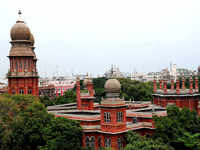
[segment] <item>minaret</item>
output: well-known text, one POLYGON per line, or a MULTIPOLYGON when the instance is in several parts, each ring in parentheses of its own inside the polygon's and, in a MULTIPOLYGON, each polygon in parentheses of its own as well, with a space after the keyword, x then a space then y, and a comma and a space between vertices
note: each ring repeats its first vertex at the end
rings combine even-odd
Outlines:
POLYGON ((106 135, 102 138, 104 138, 104 147, 111 147, 114 149, 118 150, 118 141, 123 139, 122 135, 121 133, 125 132, 127 128, 126 127, 126 107, 124 99, 119 98, 121 86, 118 80, 114 79, 110 79, 108 80, 107 80, 104 86, 104 87, 106 94, 106 98, 101 101, 101 110, 100 108, 101 121, 100 126, 101 124, 101 131, 106 135))
POLYGON ((21 13, 20 9, 18 13, 19 17, 19 18, 11 29, 10 33, 11 39, 11 49, 8 57, 10 62, 10 68, 7 75, 8 81, 8 90, 9 94, 30 94, 36 96, 40 95, 39 94, 38 83, 38 78, 39 78, 36 65, 37 59, 34 50, 34 38, 29 28, 22 19, 21 17, 21 13))

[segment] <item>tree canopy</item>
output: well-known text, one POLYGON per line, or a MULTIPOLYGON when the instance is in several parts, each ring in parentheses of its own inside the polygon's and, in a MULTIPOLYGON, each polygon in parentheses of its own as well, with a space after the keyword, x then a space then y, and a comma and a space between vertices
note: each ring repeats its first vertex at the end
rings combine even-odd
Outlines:
POLYGON ((0 146, 0 150, 36 150, 40 149, 45 150, 43 149, 53 150, 58 148, 64 150, 73 149, 77 150, 81 149, 81 140, 80 136, 82 136, 82 130, 79 122, 70 120, 63 118, 54 118, 54 116, 48 113, 44 105, 40 101, 37 97, 32 96, 28 95, 19 95, 9 96, 0 96, 0 146), (64 146, 64 144, 67 145, 69 146, 64 146))
POLYGON ((136 133, 131 131, 127 135, 127 141, 128 143, 124 149, 125 150, 175 150, 172 147, 168 145, 163 143, 162 140, 158 139, 146 138, 148 137, 142 136, 136 133))
POLYGON ((199 150, 200 136, 200 118, 195 111, 190 111, 189 109, 185 108, 184 109, 180 109, 175 106, 171 106, 167 108, 167 112, 168 116, 164 117, 154 117, 155 124, 156 128, 154 136, 155 140, 156 138, 160 138, 166 143, 167 143, 173 147, 177 150, 199 150))

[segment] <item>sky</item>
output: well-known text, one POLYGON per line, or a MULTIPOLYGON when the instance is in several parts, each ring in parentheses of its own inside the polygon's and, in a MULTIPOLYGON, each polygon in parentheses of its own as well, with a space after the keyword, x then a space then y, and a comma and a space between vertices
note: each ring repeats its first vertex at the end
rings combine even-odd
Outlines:
POLYGON ((169 67, 170 62, 174 63, 181 67, 192 69, 196 69, 200 64, 199 60, 200 56, 200 0, 55 0, 6 0, 1 1, 0 10, 0 78, 4 78, 8 70, 9 62, 7 57, 11 47, 10 42, 10 29, 15 23, 18 17, 18 10, 21 9, 23 18, 29 27, 35 38, 35 51, 38 58, 38 70, 41 77, 56 75, 67 75, 83 73, 89 73, 93 75, 103 74, 113 64, 119 67, 122 72, 144 72, 159 71, 164 68, 169 67))

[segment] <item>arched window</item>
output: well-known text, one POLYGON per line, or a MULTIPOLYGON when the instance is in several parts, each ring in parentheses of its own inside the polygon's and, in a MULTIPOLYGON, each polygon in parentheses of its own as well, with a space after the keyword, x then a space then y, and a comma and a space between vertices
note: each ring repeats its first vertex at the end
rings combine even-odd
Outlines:
POLYGON ((16 60, 15 67, 16 71, 18 71, 18 64, 16 60))
POLYGON ((26 60, 24 60, 24 70, 26 70, 26 60))
POLYGON ((123 119, 123 113, 121 112, 117 112, 117 122, 121 122, 123 119))
POLYGON ((32 89, 28 89, 28 94, 32 94, 32 89))
POLYGON ((14 67, 13 62, 13 58, 11 61, 11 67, 13 70, 14 67))
POLYGON ((135 117, 133 117, 133 123, 137 123, 137 118, 135 117))
POLYGON ((104 140, 105 144, 105 147, 111 147, 111 137, 105 137, 105 142, 104 140))
POLYGON ((20 89, 19 92, 19 94, 24 94, 24 90, 22 89, 20 89))
POLYGON ((98 146, 100 149, 101 145, 101 136, 99 136, 98 139, 98 146))
POLYGON ((20 59, 20 70, 22 70, 22 61, 20 59))
POLYGON ((13 95, 16 94, 15 89, 12 89, 12 93, 13 95))
POLYGON ((30 62, 29 60, 28 62, 28 69, 30 70, 31 67, 30 62))
POLYGON ((90 146, 90 140, 88 136, 87 135, 85 142, 87 148, 91 147, 90 146))
POLYGON ((91 138, 90 144, 92 149, 95 149, 95 137, 93 135, 91 138))
POLYGON ((117 141, 118 145, 118 150, 122 150, 123 146, 122 139, 120 136, 117 141))
POLYGON ((110 122, 111 121, 111 117, 110 112, 104 112, 104 122, 110 122))

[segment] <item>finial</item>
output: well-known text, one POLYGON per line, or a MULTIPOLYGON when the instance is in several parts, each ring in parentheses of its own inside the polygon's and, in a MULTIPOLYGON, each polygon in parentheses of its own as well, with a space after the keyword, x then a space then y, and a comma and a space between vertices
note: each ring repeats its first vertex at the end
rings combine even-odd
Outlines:
POLYGON ((21 16, 22 14, 21 10, 19 9, 18 13, 19 17, 17 21, 17 23, 20 22, 24 23, 24 22, 21 16))
POLYGON ((20 9, 19 9, 18 14, 20 17, 22 13, 20 9))

